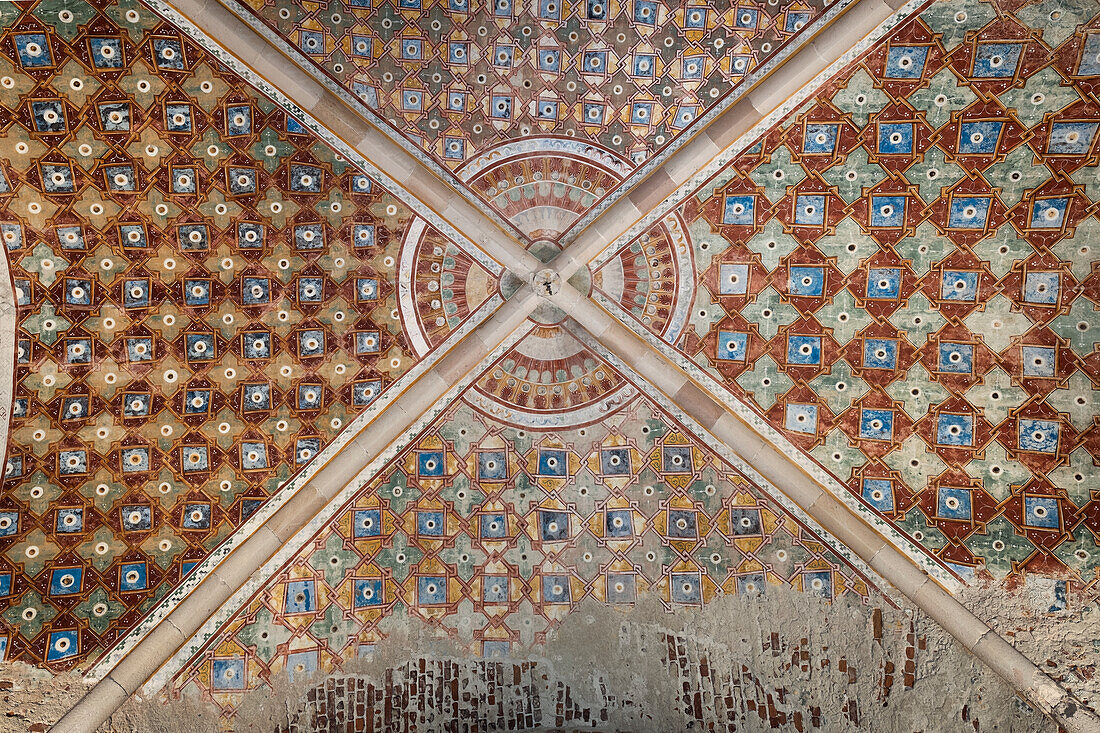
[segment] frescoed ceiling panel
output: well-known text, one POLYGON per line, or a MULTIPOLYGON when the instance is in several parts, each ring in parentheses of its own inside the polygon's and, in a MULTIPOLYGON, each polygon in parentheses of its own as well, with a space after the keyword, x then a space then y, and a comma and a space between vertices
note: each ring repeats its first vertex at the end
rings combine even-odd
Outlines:
POLYGON ((365 409, 471 318, 482 319, 497 301, 499 265, 447 240, 394 195, 352 167, 320 138, 139 3, 21 2, 0 4, 0 152, 0 225, 17 304, 14 403, 0 511, 0 657, 67 667, 94 659, 365 409))
POLYGON ((710 110, 728 100, 745 79, 752 79, 806 39, 824 16, 836 13, 844 3, 833 0, 810 0, 708 4, 659 0, 586 0, 582 2, 491 0, 356 0, 321 4, 287 0, 249 0, 236 7, 259 18, 273 35, 300 51, 323 73, 364 102, 435 161, 447 167, 534 242, 557 239, 573 221, 616 188, 621 179, 656 156, 710 110))
POLYGON ((167 683, 166 695, 196 695, 219 704, 228 723, 245 692, 284 679, 340 669, 386 640, 385 619, 410 614, 477 655, 509 654, 541 641, 570 613, 595 602, 625 609, 651 595, 668 609, 700 606, 720 594, 764 594, 771 585, 784 585, 829 598, 882 599, 861 574, 831 551, 824 541, 642 393, 649 391, 632 382, 557 325, 539 325, 479 378, 471 388, 371 480, 305 530, 288 559, 265 570, 269 578, 167 683), (587 384, 584 405, 537 416, 531 409, 568 393, 572 384, 587 384))
POLYGON ((591 276, 596 297, 640 331, 666 342, 731 398, 746 403, 790 443, 840 480, 868 511, 885 518, 960 575, 1002 578, 1028 569, 1097 582, 1100 501, 1097 497, 1098 327, 1097 252, 1100 159, 1097 152, 1100 18, 1094 2, 1034 4, 1000 1, 931 2, 835 75, 788 115, 758 133, 758 138, 646 233, 597 259, 591 276))

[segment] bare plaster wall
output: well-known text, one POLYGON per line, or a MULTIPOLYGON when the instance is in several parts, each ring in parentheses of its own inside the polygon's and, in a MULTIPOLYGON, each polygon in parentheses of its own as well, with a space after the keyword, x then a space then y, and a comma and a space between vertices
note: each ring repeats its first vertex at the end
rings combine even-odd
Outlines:
MULTIPOLYGON (((219 719, 219 708, 203 700, 129 700, 101 730, 105 732, 312 731, 324 695, 354 679, 390 694, 392 711, 384 715, 375 705, 375 730, 475 730, 530 730, 563 727, 571 730, 674 731, 736 725, 736 730, 920 731, 949 733, 955 731, 1054 732, 1057 727, 1019 702, 1010 689, 923 616, 896 609, 823 603, 807 595, 771 586, 763 598, 724 597, 705 608, 669 614, 650 600, 627 613, 585 605, 568 617, 549 642, 519 659, 474 660, 436 631, 403 615, 390 619, 387 639, 371 657, 349 661, 341 680, 280 683, 244 695, 232 717, 219 719), (465 724, 454 728, 454 700, 442 705, 439 688, 463 692, 465 724), (408 697, 409 689, 436 689, 434 696, 408 697)), ((1053 615, 1040 612, 1024 592, 1009 600, 994 591, 974 590, 967 601, 992 612, 995 627, 1013 637, 1035 660, 1095 659, 1097 604, 1053 615)), ((74 674, 55 677, 21 664, 0 666, 0 733, 43 730, 80 696, 84 685, 74 674)), ((1095 681, 1076 678, 1075 691, 1085 699, 1097 699, 1095 681)), ((1069 670, 1061 663, 1050 670, 1059 675, 1069 670)))

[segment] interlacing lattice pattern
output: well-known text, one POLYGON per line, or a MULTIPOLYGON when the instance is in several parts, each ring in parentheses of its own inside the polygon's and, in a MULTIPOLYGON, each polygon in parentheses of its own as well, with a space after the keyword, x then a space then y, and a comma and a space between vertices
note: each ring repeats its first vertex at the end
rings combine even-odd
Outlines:
POLYGON ((67 666, 105 649, 376 398, 495 291, 495 279, 475 260, 419 221, 399 200, 348 164, 296 119, 259 94, 148 9, 136 3, 82 2, 5 3, 0 9, 0 110, 5 155, 0 172, 0 226, 19 304, 16 382, 0 516, 0 615, 7 633, 0 637, 0 657, 67 666), (405 248, 415 307, 399 313, 397 262, 405 248), (411 347, 401 322, 415 324, 422 348, 411 347), (414 221, 421 238, 402 246, 414 221))
MULTIPOLYGON (((505 655, 539 642, 568 615, 597 602, 627 609, 648 593, 670 608, 700 606, 720 594, 758 594, 777 583, 829 598, 879 598, 863 577, 753 483, 703 445, 672 417, 639 394, 610 408, 596 422, 559 428, 514 426, 471 408, 472 389, 344 505, 335 510, 290 559, 270 571, 270 579, 169 683, 169 695, 197 693, 221 706, 229 722, 244 693, 288 674, 292 680, 336 670, 385 642, 385 618, 409 613, 479 655, 505 655)), ((588 350, 583 353, 617 383, 625 379, 588 350)))
POLYGON ((675 211, 687 224, 689 255, 674 256, 662 226, 611 256, 594 275, 597 291, 706 371, 846 485, 868 509, 887 519, 960 574, 1064 573, 1092 585, 1100 568, 1096 413, 1098 380, 1097 247, 1100 180, 1097 153, 1100 18, 1093 3, 934 2, 856 60, 704 184, 675 211), (676 273, 688 270, 697 290, 684 304, 676 273), (682 330, 671 326, 677 314, 689 324, 682 330))

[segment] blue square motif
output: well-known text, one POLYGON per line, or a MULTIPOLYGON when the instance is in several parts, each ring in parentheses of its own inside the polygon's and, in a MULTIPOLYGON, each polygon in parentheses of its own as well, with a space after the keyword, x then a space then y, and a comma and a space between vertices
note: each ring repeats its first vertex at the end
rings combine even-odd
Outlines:
POLYGON ((703 55, 691 55, 683 57, 681 78, 684 80, 697 80, 702 79, 704 71, 706 67, 706 57, 703 55))
POLYGON ((958 151, 960 155, 991 155, 996 152, 1004 122, 994 120, 980 120, 982 121, 965 122, 960 125, 958 151))
POLYGON ((377 537, 381 535, 382 524, 381 521, 381 511, 378 509, 365 509, 353 511, 353 537, 360 538, 377 537))
POLYGON ((0 537, 11 536, 18 533, 19 523, 18 521, 19 513, 14 511, 0 511, 0 537))
POLYGON ((269 467, 266 446, 263 442, 242 442, 240 450, 240 454, 241 466, 243 470, 254 470, 265 469, 269 467))
POLYGON ((21 66, 25 68, 40 68, 53 66, 51 49, 46 35, 41 33, 15 34, 15 45, 21 66))
POLYGON ((1042 378, 1055 376, 1055 366, 1056 352, 1053 347, 1031 346, 1021 346, 1022 368, 1023 375, 1027 377, 1038 377, 1042 378))
POLYGON ((746 360, 747 340, 748 333, 742 332, 719 331, 718 335, 717 350, 716 355, 719 360, 742 361, 746 360))
POLYGON ((311 579, 300 579, 287 582, 284 597, 284 612, 288 615, 314 612, 317 608, 315 581, 311 579))
POLYGON ((929 50, 929 46, 892 46, 888 49, 884 78, 905 79, 918 79, 922 76, 929 50))
MULTIPOLYGON (((59 452, 58 465, 58 470, 61 475, 67 475, 82 474, 87 472, 87 453, 83 450, 69 450, 59 452)), ((124 449, 122 453, 125 471, 128 465, 130 471, 148 470, 148 451, 144 447, 134 449, 124 449), (126 458, 136 458, 140 460, 134 461, 126 458)))
POLYGON ((543 48, 538 50, 538 56, 539 70, 547 72, 556 72, 560 71, 561 61, 561 50, 553 48, 543 48))
POLYGON ((215 339, 213 334, 185 334, 186 352, 188 361, 208 361, 216 358, 216 352, 215 339))
MULTIPOLYGON (((58 661, 72 656, 78 653, 79 647, 78 631, 74 630, 66 630, 62 631, 54 631, 50 633, 46 656, 46 661, 51 662, 58 661)), ((6 644, 5 649, 6 654, 6 644)))
POLYGON ((1077 70, 1077 76, 1096 76, 1100 75, 1100 33, 1093 32, 1086 34, 1082 48, 1077 70))
POLYGON ((897 339, 874 339, 868 338, 864 340, 863 359, 863 367, 870 369, 894 369, 897 363, 898 343, 897 339))
POLYGON ((582 56, 581 65, 582 73, 593 74, 602 74, 606 72, 607 68, 607 51, 585 51, 582 56))
POLYGON ((354 602, 356 608, 361 608, 381 605, 383 602, 383 586, 381 578, 372 578, 368 579, 358 578, 354 582, 354 602))
POLYGON ((542 541, 547 542, 563 541, 569 539, 569 515, 565 512, 545 510, 538 511, 539 517, 540 534, 542 541))
POLYGON ((872 299, 895 299, 899 296, 901 281, 901 270, 897 268, 871 268, 868 274, 866 296, 872 299))
POLYGON ((423 94, 418 90, 402 90, 402 109, 409 111, 421 111, 423 108, 423 94))
POLYGON ((486 604, 494 604, 507 603, 509 599, 509 580, 508 576, 487 575, 483 579, 483 594, 482 601, 486 604))
POLYGON ((561 575, 544 575, 542 578, 542 598, 544 603, 551 604, 569 604, 571 595, 569 577, 561 575))
MULTIPOLYGON (((654 0, 635 0, 633 4, 632 18, 634 22, 645 25, 651 26, 655 26, 658 17, 657 4, 654 0)), ((552 2, 552 0, 541 0, 544 2, 552 2)))
POLYGON ((298 349, 300 358, 307 358, 323 356, 325 349, 325 335, 323 331, 319 329, 308 329, 298 332, 298 349))
POLYGON ((267 410, 271 408, 270 384, 250 384, 243 386, 242 393, 242 409, 247 412, 267 410))
POLYGON ((623 538, 633 536, 633 521, 632 512, 627 509, 622 509, 618 510, 607 510, 605 513, 605 536, 613 538, 623 538))
POLYGON ((861 410, 860 429, 860 437, 865 439, 890 441, 893 436, 894 412, 888 409, 871 409, 865 408, 861 410))
POLYGON ((759 23, 759 10, 752 7, 738 7, 735 12, 735 27, 742 28, 753 29, 757 27, 759 23))
POLYGON ((145 590, 147 586, 147 568, 146 563, 142 562, 136 563, 125 563, 120 566, 120 591, 125 592, 145 590))
POLYGON ((446 577, 442 576, 417 576, 417 603, 422 606, 441 605, 447 603, 447 590, 446 577))
POLYGON ((817 404, 803 404, 787 403, 785 417, 785 426, 787 430, 808 434, 816 434, 818 417, 817 404))
POLYGON ((894 511, 894 505, 893 482, 888 479, 862 479, 862 497, 878 511, 887 512, 894 511))
POLYGON ((512 98, 509 96, 493 95, 491 99, 490 110, 490 117, 497 119, 510 119, 512 114, 512 98))
POLYGON ((642 78, 653 78, 655 74, 656 62, 656 56, 653 54, 637 53, 632 58, 632 65, 633 75, 642 78))
POLYGON ((1018 429, 1018 448, 1023 451, 1046 453, 1052 454, 1057 453, 1060 432, 1059 423, 1051 421, 1030 419, 1020 419, 1018 429))
POLYGON ((417 459, 418 475, 422 477, 435 478, 444 476, 445 470, 444 452, 440 451, 421 451, 417 453, 417 459))
POLYGON ((984 229, 987 224, 992 200, 988 197, 953 197, 950 206, 948 227, 954 229, 984 229))
POLYGON ((505 451, 480 451, 478 454, 478 479, 482 481, 501 481, 506 480, 508 475, 505 451))
POLYGON ((601 450, 600 455, 600 467, 602 475, 629 475, 631 471, 629 449, 625 448, 606 448, 601 450))
POLYGON ((972 75, 976 77, 993 78, 1009 78, 1014 76, 1023 50, 1023 44, 995 43, 978 43, 972 67, 972 75))
POLYGON ((634 102, 631 108, 631 124, 640 125, 649 125, 653 117, 653 104, 649 102, 634 102))
POLYGON ((700 573, 670 573, 670 594, 672 602, 683 604, 697 604, 702 602, 700 573))
POLYGON ((698 536, 698 529, 697 512, 694 510, 686 510, 668 509, 667 533, 670 538, 677 539, 696 539, 698 536))
POLYGON ((939 345, 938 371, 944 373, 969 374, 973 372, 973 344, 942 342, 939 345))
POLYGON ((835 152, 839 129, 839 125, 830 123, 807 123, 803 140, 803 154, 831 154, 835 152))
POLYGON ((585 123, 590 124, 602 124, 604 120, 606 112, 606 108, 604 104, 596 102, 585 102, 583 105, 583 118, 585 123))
POLYGON ((186 414, 204 414, 210 411, 211 394, 211 390, 207 389, 188 389, 185 394, 184 410, 186 414))
POLYGON ((936 443, 940 445, 968 447, 973 445, 973 429, 974 419, 972 415, 964 414, 941 413, 938 415, 936 443))
POLYGON ((1026 302, 1041 305, 1056 305, 1058 301, 1060 276, 1058 272, 1029 271, 1025 275, 1023 290, 1023 298, 1026 302))
POLYGON ((82 568, 52 569, 49 586, 49 592, 50 596, 72 595, 80 593, 82 588, 82 568))
POLYGON ((881 155, 908 155, 913 152, 914 138, 914 128, 913 123, 903 122, 895 122, 891 123, 878 123, 877 152, 881 155))
POLYGON ((211 520, 211 506, 208 504, 186 504, 184 508, 182 527, 186 529, 202 530, 209 529, 211 520))
POLYGON ((905 224, 906 196, 902 195, 892 196, 871 196, 871 207, 870 218, 872 227, 893 228, 900 228, 905 224))
POLYGON ((253 332, 242 335, 242 350, 243 354, 246 359, 264 359, 268 358, 272 355, 271 346, 271 334, 267 332, 253 332))
POLYGON ((183 285, 185 305, 196 307, 206 306, 210 304, 210 282, 204 279, 185 279, 183 285))
POLYGON ((754 206, 756 197, 749 195, 741 195, 739 196, 725 196, 722 223, 744 226, 752 226, 755 222, 754 206))
POLYGON ((964 488, 942 487, 938 489, 937 502, 937 516, 943 519, 969 521, 972 517, 972 511, 971 490, 964 488))
POLYGON ((544 476, 564 477, 567 473, 567 456, 565 450, 539 449, 537 468, 538 475, 544 476))
POLYGON ((83 508, 62 508, 57 510, 57 514, 55 524, 55 531, 59 533, 75 533, 83 531, 83 508))
POLYGON ((941 298, 945 300, 973 302, 977 299, 979 279, 979 273, 971 271, 957 271, 945 270, 941 277, 941 298))
POLYGON ((688 6, 684 15, 684 27, 691 29, 706 29, 708 10, 706 7, 692 6, 688 6))
POLYGON ((503 539, 507 538, 507 522, 504 514, 482 514, 479 518, 479 524, 480 530, 479 535, 481 539, 503 539))
POLYGON ((795 224, 806 226, 820 226, 824 223, 826 200, 824 195, 810 194, 803 194, 796 197, 794 216, 795 224))
POLYGON ((448 61, 453 64, 466 64, 468 60, 468 52, 469 44, 466 42, 450 42, 448 45, 448 61))
POLYGON ((1034 200, 1032 207, 1032 213, 1030 223, 1030 228, 1041 229, 1058 229, 1063 226, 1068 206, 1068 198, 1034 200))
POLYGON ((421 60, 423 53, 423 40, 416 38, 408 38, 401 41, 401 58, 407 60, 421 60))
POLYGON ((811 18, 810 13, 803 11, 788 11, 784 25, 784 30, 788 33, 794 33, 802 29, 811 18))
POLYGON ((1025 496, 1024 501, 1024 525, 1031 527, 1045 529, 1058 529, 1060 525, 1059 504, 1057 498, 1053 497, 1025 496))
POLYGON ((1053 122, 1051 128, 1046 151, 1048 155, 1072 155, 1079 156, 1088 154, 1093 144, 1100 123, 1094 122, 1072 121, 1074 122, 1053 122))
POLYGON ((497 44, 494 50, 493 65, 500 68, 511 68, 513 64, 514 54, 514 49, 511 45, 497 44))
POLYGON ((375 278, 357 278, 356 283, 356 290, 357 300, 362 302, 369 301, 373 301, 378 299, 378 280, 375 278))
POLYGON ((749 266, 745 264, 738 264, 722 263, 719 267, 719 295, 742 295, 747 293, 749 276, 749 266))
POLYGON ((606 577, 606 601, 610 604, 631 604, 637 601, 637 593, 636 576, 632 573, 608 573, 606 577))
POLYGON ((788 287, 791 296, 821 297, 824 292, 825 273, 823 267, 811 266, 800 266, 792 265, 789 270, 788 287))
POLYGON ((433 511, 420 511, 416 512, 417 532, 418 536, 435 537, 440 537, 444 536, 444 517, 443 512, 433 511))
POLYGON ((788 339, 787 360, 790 365, 819 365, 821 361, 821 338, 817 336, 789 335, 788 339))
POLYGON ((363 407, 371 404, 381 391, 381 381, 377 379, 353 382, 353 404, 357 407, 363 407))

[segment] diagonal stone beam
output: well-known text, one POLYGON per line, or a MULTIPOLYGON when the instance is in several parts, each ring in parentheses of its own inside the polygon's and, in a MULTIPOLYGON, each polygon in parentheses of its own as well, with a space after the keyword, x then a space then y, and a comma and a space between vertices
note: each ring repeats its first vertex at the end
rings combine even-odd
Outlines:
POLYGON ((524 280, 543 265, 516 240, 517 233, 498 217, 488 215, 478 207, 467 189, 444 182, 441 176, 453 177, 397 143, 383 129, 371 124, 344 99, 294 63, 257 31, 215 0, 172 0, 171 6, 163 0, 147 0, 152 7, 182 28, 220 59, 238 68, 243 67, 249 77, 256 77, 261 91, 277 94, 291 111, 300 110, 325 128, 320 133, 338 149, 344 148, 357 155, 369 175, 397 196, 412 195, 407 203, 446 235, 460 244, 474 245, 524 280))
POLYGON ((678 203, 682 189, 702 172, 715 167, 716 162, 739 152, 755 135, 754 128, 775 112, 793 107, 795 93, 805 88, 835 65, 844 65, 859 48, 861 41, 877 40, 925 1, 915 0, 906 5, 903 0, 855 0, 841 15, 754 85, 738 91, 738 99, 694 133, 692 137, 666 157, 657 159, 653 165, 641 168, 621 185, 631 189, 606 208, 596 207, 578 220, 560 239, 565 248, 549 265, 566 281, 603 251, 641 233, 644 229, 678 203))
POLYGON ((356 489, 371 476, 362 476, 375 459, 403 446, 427 411, 434 405, 467 386, 478 375, 477 364, 509 345, 539 300, 530 288, 523 288, 409 386, 397 399, 375 414, 372 420, 349 440, 289 498, 267 517, 248 537, 224 554, 211 572, 207 573, 186 597, 172 605, 125 654, 110 660, 114 664, 98 681, 51 729, 56 733, 93 733, 110 715, 173 655, 282 545, 347 487, 356 489))
POLYGON ((733 453, 747 463, 887 581, 1039 709, 1072 733, 1095 733, 1100 730, 1100 718, 939 585, 929 575, 810 476, 796 462, 773 446, 757 430, 704 390, 633 331, 565 282, 553 295, 544 295, 545 289, 535 289, 579 324, 595 341, 616 354, 621 362, 636 375, 655 386, 733 453))

